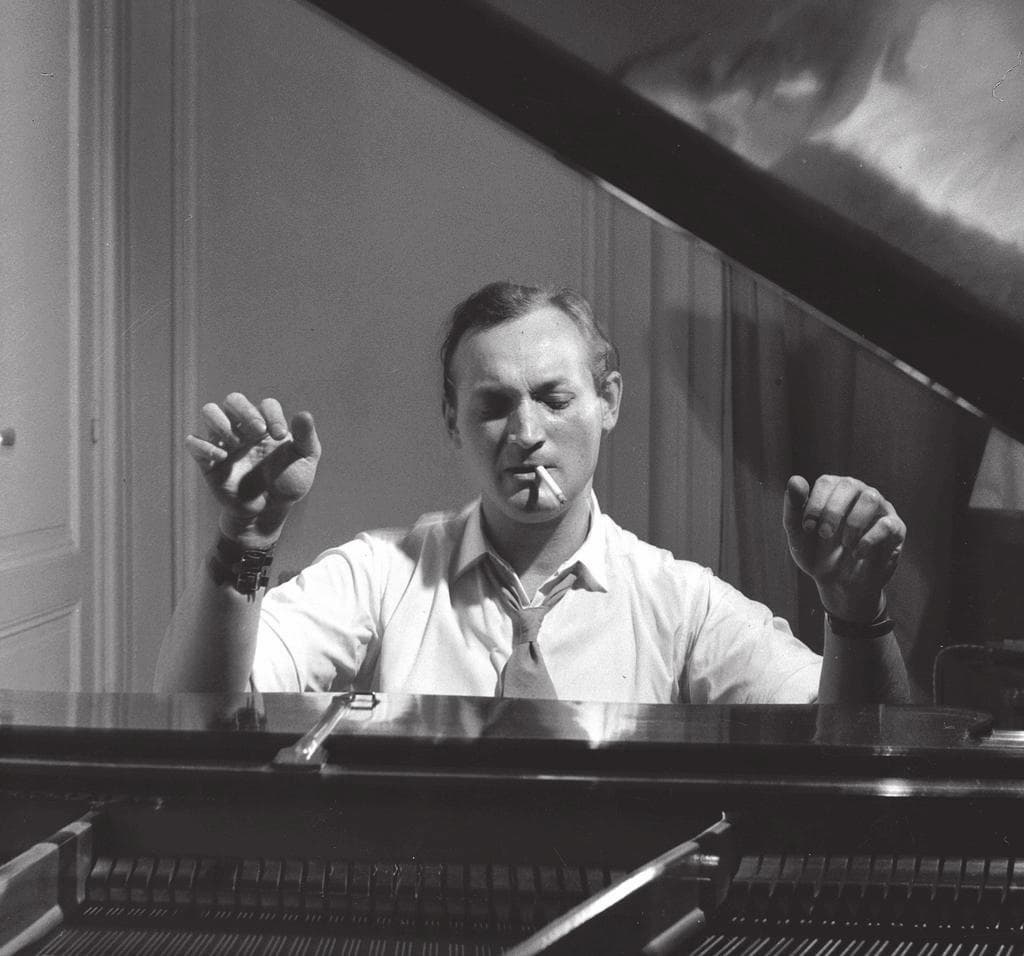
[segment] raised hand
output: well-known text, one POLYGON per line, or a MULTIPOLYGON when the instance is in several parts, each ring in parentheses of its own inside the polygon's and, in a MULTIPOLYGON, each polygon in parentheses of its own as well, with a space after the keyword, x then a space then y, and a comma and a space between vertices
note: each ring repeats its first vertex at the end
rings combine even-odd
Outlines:
POLYGON ((277 399, 267 398, 255 405, 241 393, 235 392, 227 396, 222 404, 208 403, 201 412, 207 429, 206 438, 190 434, 185 437, 186 448, 198 464, 209 487, 222 507, 220 526, 224 534, 248 547, 267 547, 277 539, 290 508, 308 492, 312 485, 321 451, 312 416, 307 412, 296 414, 289 425, 277 399))
POLYGON ((812 489, 800 475, 791 477, 786 488, 783 519, 792 556, 798 567, 814 579, 825 610, 836 617, 855 622, 871 622, 882 608, 883 589, 895 570, 906 536, 906 527, 891 504, 875 489, 853 478, 827 475, 818 478, 812 489))

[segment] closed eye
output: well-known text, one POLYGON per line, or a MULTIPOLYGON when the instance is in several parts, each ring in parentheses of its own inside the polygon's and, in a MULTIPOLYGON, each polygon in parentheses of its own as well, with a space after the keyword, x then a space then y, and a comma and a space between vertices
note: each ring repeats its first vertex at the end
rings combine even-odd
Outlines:
POLYGON ((553 410, 564 410, 571 404, 575 396, 571 393, 560 391, 553 391, 551 392, 546 392, 534 397, 553 410))
POLYGON ((512 403, 508 397, 501 395, 487 395, 480 397, 476 405, 477 413, 482 420, 492 420, 504 417, 511 413, 512 403))
MULTIPOLYGON (((485 392, 477 395, 474 402, 474 409, 480 420, 491 421, 511 415, 518 400, 515 396, 499 392, 485 392)), ((569 407, 576 397, 574 393, 558 389, 550 389, 544 388, 530 394, 530 400, 541 404, 554 411, 562 411, 569 407)))

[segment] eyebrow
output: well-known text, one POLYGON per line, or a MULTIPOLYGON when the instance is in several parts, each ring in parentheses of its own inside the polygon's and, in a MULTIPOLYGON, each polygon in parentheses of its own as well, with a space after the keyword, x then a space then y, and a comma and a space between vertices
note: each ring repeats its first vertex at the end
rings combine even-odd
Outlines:
MULTIPOLYGON (((474 385, 461 386, 459 390, 467 390, 474 394, 505 394, 518 391, 518 388, 506 386, 496 382, 487 381, 474 385)), ((548 392, 567 387, 572 387, 572 383, 567 377, 546 380, 530 388, 530 394, 548 392)))

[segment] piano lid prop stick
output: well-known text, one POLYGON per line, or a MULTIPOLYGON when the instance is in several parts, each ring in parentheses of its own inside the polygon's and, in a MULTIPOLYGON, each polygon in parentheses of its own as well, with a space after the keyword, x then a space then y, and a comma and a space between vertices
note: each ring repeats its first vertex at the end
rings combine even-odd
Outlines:
POLYGON ((544 483, 560 504, 567 504, 567 498, 562 490, 543 465, 537 465, 535 470, 542 483, 544 483))
POLYGON ((319 771, 326 764, 328 757, 324 744, 344 718, 351 716, 353 711, 371 711, 377 706, 378 700, 375 693, 352 691, 336 695, 310 730, 294 744, 280 749, 272 762, 274 769, 291 769, 319 771))

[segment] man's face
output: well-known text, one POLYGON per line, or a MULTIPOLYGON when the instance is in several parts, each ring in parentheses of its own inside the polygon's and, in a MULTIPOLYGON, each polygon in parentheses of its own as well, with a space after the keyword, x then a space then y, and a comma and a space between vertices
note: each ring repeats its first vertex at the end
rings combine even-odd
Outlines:
POLYGON ((456 407, 445 406, 446 423, 456 446, 462 450, 471 475, 481 490, 485 515, 493 523, 501 517, 519 522, 541 522, 552 519, 588 498, 603 433, 615 426, 621 388, 619 373, 612 373, 603 395, 596 392, 586 342, 571 319, 554 307, 544 306, 508 323, 463 336, 452 359, 451 369, 457 397, 456 407), (534 466, 543 464, 568 498, 561 505, 549 489, 539 483, 534 466))

